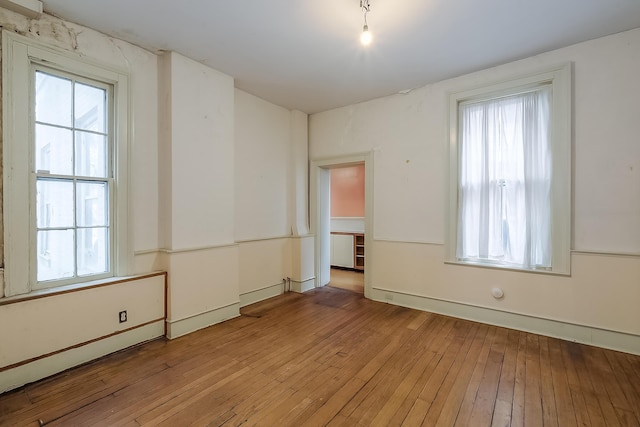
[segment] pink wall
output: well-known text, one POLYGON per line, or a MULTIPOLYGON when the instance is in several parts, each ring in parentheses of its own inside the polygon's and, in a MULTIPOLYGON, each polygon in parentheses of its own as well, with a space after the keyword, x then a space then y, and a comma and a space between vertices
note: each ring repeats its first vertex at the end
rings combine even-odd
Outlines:
POLYGON ((354 166, 331 169, 331 217, 365 217, 364 207, 365 173, 363 164, 354 166))

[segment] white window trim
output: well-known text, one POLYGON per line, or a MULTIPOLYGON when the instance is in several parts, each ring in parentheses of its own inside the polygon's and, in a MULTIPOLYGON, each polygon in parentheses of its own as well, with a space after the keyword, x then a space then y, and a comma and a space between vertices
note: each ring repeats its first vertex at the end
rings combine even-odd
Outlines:
POLYGON ((572 66, 570 62, 559 66, 548 68, 536 73, 497 82, 483 86, 451 93, 449 97, 449 188, 448 219, 445 262, 449 263, 538 273, 570 275, 571 225, 571 193, 572 89, 572 66), (458 128, 458 106, 461 102, 492 98, 506 95, 522 89, 534 87, 546 83, 552 84, 552 111, 550 123, 552 143, 552 196, 551 200, 552 218, 552 270, 542 270, 520 269, 492 264, 485 264, 461 261, 456 258, 456 250, 458 229, 458 181, 459 173, 458 128))
POLYGON ((30 106, 31 62, 44 63, 49 67, 99 80, 113 85, 115 120, 113 140, 115 153, 114 177, 117 184, 116 197, 113 201, 114 217, 113 231, 115 245, 111 268, 114 276, 125 276, 131 273, 133 251, 130 226, 129 177, 130 144, 129 139, 129 77, 125 72, 91 61, 69 52, 51 47, 31 39, 3 30, 2 38, 3 165, 4 251, 5 262, 4 293, 6 297, 28 293, 35 289, 35 261, 32 257, 31 247, 35 244, 35 231, 29 213, 34 207, 32 203, 31 142, 30 106))

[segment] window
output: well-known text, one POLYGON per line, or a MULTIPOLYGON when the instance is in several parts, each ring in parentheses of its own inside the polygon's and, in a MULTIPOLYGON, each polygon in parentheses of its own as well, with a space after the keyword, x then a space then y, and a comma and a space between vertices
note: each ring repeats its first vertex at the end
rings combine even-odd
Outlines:
POLYGON ((451 99, 451 186, 448 249, 448 260, 452 262, 569 274, 570 224, 570 119, 569 108, 570 68, 566 66, 551 71, 482 89, 452 94, 451 99))
POLYGON ((36 195, 35 205, 36 216, 35 220, 36 240, 36 279, 38 286, 86 276, 101 277, 111 275, 111 206, 109 194, 113 188, 111 161, 112 86, 100 82, 66 74, 40 66, 34 66, 32 73, 34 94, 32 107, 34 159, 35 187, 31 189, 36 195))
POLYGON ((123 73, 8 32, 2 32, 3 74, 3 123, 13 123, 3 129, 3 160, 5 248, 11 248, 5 252, 5 296, 27 293, 33 290, 83 282, 128 274, 132 254, 128 218, 128 77, 123 73))

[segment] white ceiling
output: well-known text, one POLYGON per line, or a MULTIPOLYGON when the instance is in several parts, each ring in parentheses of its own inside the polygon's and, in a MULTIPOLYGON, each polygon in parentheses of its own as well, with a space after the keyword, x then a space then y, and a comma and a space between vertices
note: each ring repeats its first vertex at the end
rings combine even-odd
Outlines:
POLYGON ((374 39, 369 47, 360 46, 358 38, 364 23, 358 0, 53 0, 44 0, 45 11, 70 21, 87 26, 154 51, 173 50, 234 77, 236 87, 284 107, 313 113, 390 94, 609 34, 640 27, 640 0, 372 0, 368 23, 374 39))

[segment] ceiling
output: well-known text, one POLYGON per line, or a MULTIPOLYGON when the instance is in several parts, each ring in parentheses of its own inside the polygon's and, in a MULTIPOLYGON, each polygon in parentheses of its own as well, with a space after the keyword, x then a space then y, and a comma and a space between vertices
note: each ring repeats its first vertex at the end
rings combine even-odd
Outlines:
POLYGON ((640 27, 640 0, 370 0, 371 10, 367 18, 374 42, 365 48, 358 43, 364 19, 357 0, 108 0, 43 0, 45 11, 69 21, 81 24, 154 51, 169 50, 175 51, 234 77, 236 87, 283 107, 313 113, 387 95, 602 36, 640 27))

